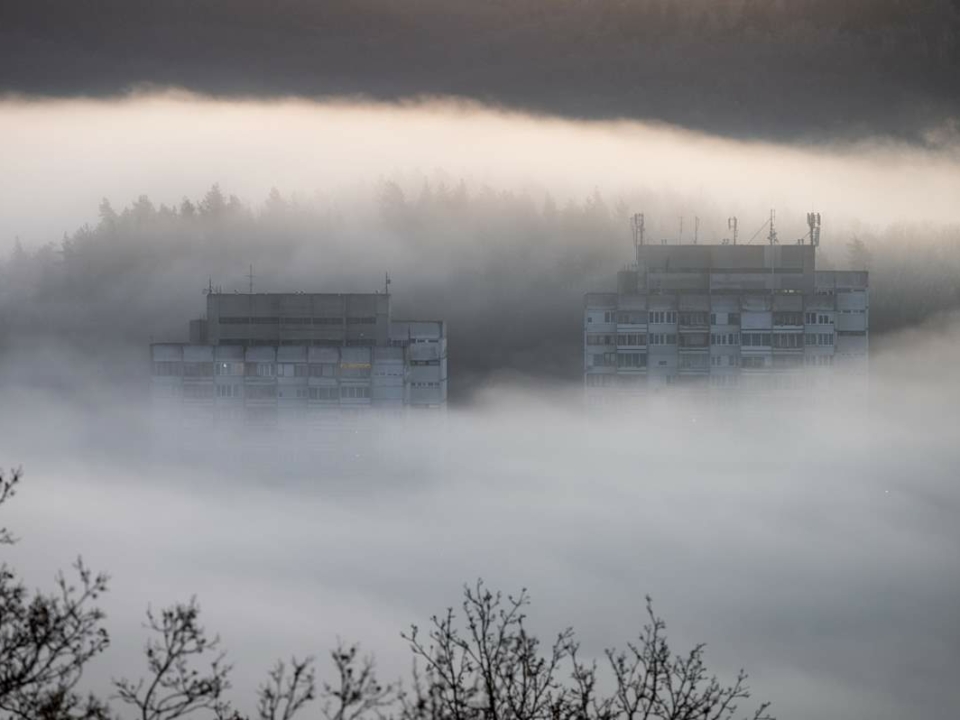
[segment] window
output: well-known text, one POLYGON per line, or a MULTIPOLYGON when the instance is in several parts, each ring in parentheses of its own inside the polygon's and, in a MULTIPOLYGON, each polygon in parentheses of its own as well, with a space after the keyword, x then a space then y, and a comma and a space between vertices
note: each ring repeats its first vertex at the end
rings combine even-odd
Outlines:
POLYGON ((244 366, 242 362, 217 362, 215 365, 215 374, 219 376, 242 376, 244 372, 244 366))
POLYGON ((703 354, 696 354, 694 355, 681 355, 679 361, 679 367, 682 369, 698 369, 707 368, 709 365, 711 360, 710 356, 703 354))
POLYGON ((741 333, 741 345, 745 347, 770 347, 771 343, 771 333, 741 333))
POLYGON ((708 325, 708 313, 704 312, 681 312, 679 315, 679 321, 680 325, 691 326, 708 325))
POLYGON ((647 356, 643 353, 622 353, 617 355, 617 366, 620 368, 639 368, 646 367, 647 356))
POLYGON ((790 312, 782 311, 782 312, 773 312, 773 321, 774 325, 803 325, 803 314, 800 312, 790 312))
POLYGON ((213 362, 185 362, 183 365, 183 377, 212 377, 214 373, 213 362))
POLYGON ((246 398, 256 400, 272 399, 276 397, 277 389, 275 385, 248 385, 246 388, 246 398))
POLYGON ((335 386, 331 387, 317 387, 309 388, 309 398, 312 400, 336 400, 340 398, 339 388, 335 386))
POLYGON ((296 388, 296 398, 301 399, 306 399, 308 396, 308 388, 296 388))
POLYGON ((309 377, 336 377, 337 373, 337 363, 313 363, 309 365, 309 377))
POLYGON ((641 346, 646 344, 646 333, 628 333, 626 334, 621 334, 617 336, 617 344, 624 346, 641 346))
POLYGON ((354 325, 359 324, 363 324, 367 325, 376 324, 376 317, 347 317, 347 324, 354 325))
POLYGON ((734 325, 740 325, 740 313, 728 313, 727 318, 727 324, 734 325))
POLYGON ((371 373, 371 365, 368 363, 353 363, 345 362, 340 364, 340 376, 344 378, 363 378, 370 377, 371 373))
POLYGON ((232 398, 241 396, 241 386, 238 384, 218 384, 216 387, 216 396, 222 398, 232 398))
POLYGON ((602 345, 615 345, 615 336, 611 334, 607 334, 603 335, 599 334, 592 334, 587 336, 587 345, 595 346, 602 345))
POLYGON ((805 314, 805 324, 816 324, 817 314, 809 312, 805 314))
POLYGON ((680 347, 687 348, 704 348, 708 347, 709 341, 709 337, 707 333, 689 333, 679 335, 680 347))
POLYGON ((440 359, 432 359, 430 360, 413 360, 409 362, 411 366, 440 366, 440 359))
POLYGON ((170 377, 175 376, 179 377, 182 373, 182 364, 177 361, 158 361, 154 363, 154 370, 153 375, 161 377, 170 377))
POLYGON ((779 333, 773 335, 773 347, 784 349, 794 349, 802 347, 803 343, 803 334, 799 333, 779 333))
POLYGON ((279 317, 251 317, 250 320, 251 324, 279 324, 279 317))
POLYGON ((820 314, 819 316, 818 314, 818 324, 830 324, 830 318, 829 316, 824 314, 820 314))
POLYGON ((676 323, 677 319, 677 313, 672 311, 648 311, 648 319, 650 323, 676 323))
POLYGON ((249 317, 220 317, 218 320, 219 324, 223 325, 230 324, 245 324, 249 323, 249 317))
POLYGON ((834 337, 832 333, 822 333, 818 335, 818 345, 825 346, 830 346, 834 345, 834 337))
POLYGON ((370 397, 370 391, 369 387, 361 386, 343 386, 340 388, 341 392, 341 398, 356 399, 364 399, 370 397))
POLYGON ((741 366, 744 368, 762 368, 765 364, 765 358, 761 356, 745 356, 741 358, 741 366))
POLYGON ((636 311, 626 312, 622 311, 617 314, 617 322, 621 324, 644 324, 646 321, 646 313, 636 311))
POLYGON ((247 363, 245 368, 246 376, 249 377, 273 377, 277 371, 274 363, 256 362, 254 363, 247 363))
POLYGON ((711 325, 716 325, 717 323, 717 314, 715 313, 711 313, 710 316, 710 321, 711 325))
POLYGON ((183 397, 189 399, 209 399, 214 397, 214 387, 210 384, 202 384, 200 385, 184 385, 183 390, 183 397))
POLYGON ((343 317, 313 317, 313 325, 332 325, 343 326, 343 317))

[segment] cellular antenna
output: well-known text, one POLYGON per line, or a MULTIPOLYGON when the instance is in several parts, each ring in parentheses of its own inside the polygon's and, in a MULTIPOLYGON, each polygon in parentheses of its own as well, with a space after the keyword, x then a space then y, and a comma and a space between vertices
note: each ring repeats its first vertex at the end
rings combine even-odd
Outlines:
POLYGON ((768 241, 771 246, 779 243, 777 233, 775 229, 775 210, 771 208, 770 215, 769 226, 768 241))
POLYGON ((809 212, 807 215, 807 222, 809 229, 809 235, 812 246, 818 247, 820 243, 821 218, 819 213, 809 212))
POLYGON ((254 271, 252 263, 249 267, 248 279, 249 281, 249 294, 253 295, 254 289, 254 271))
POLYGON ((732 241, 734 246, 738 245, 737 244, 738 232, 738 220, 736 216, 728 218, 728 229, 732 231, 732 241))
POLYGON ((389 294, 389 287, 391 283, 391 279, 389 275, 389 272, 385 272, 384 291, 384 295, 389 294))
POLYGON ((632 226, 635 249, 635 261, 639 266, 639 247, 644 246, 645 221, 645 217, 643 213, 637 213, 632 216, 632 226))

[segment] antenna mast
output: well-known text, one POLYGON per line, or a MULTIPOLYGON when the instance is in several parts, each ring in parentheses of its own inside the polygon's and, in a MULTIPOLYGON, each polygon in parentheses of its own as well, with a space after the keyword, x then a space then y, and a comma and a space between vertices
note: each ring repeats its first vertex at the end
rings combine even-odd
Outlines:
POLYGON ((391 279, 389 275, 389 272, 385 272, 384 291, 384 295, 389 294, 389 287, 391 283, 391 279))
POLYGON ((777 244, 778 244, 778 240, 777 233, 775 229, 775 210, 771 208, 770 215, 769 226, 768 241, 771 246, 777 244))
POLYGON ((644 246, 645 217, 643 213, 637 213, 632 216, 632 226, 635 248, 635 261, 638 266, 639 264, 639 247, 644 246))
POLYGON ((698 237, 700 221, 698 216, 695 216, 694 239, 693 244, 696 245, 698 244, 698 237))
POLYGON ((249 281, 249 294, 253 295, 254 287, 254 273, 253 266, 252 263, 249 267, 248 279, 249 281))
POLYGON ((809 229, 809 234, 811 241, 811 245, 818 247, 820 243, 821 218, 819 213, 809 212, 807 215, 807 222, 809 229))
POLYGON ((732 241, 734 246, 738 245, 737 244, 738 232, 738 220, 736 216, 728 218, 728 229, 732 231, 732 241))
POLYGON ((683 224, 684 220, 683 216, 680 216, 679 221, 679 231, 678 244, 682 246, 683 228, 683 224))

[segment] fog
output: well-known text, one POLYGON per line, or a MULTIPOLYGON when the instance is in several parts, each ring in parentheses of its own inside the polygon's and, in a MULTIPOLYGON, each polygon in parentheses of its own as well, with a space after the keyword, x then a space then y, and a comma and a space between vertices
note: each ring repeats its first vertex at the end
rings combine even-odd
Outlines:
MULTIPOLYGON (((251 202, 267 196, 271 187, 308 197, 320 193, 347 202, 358 188, 383 178, 404 180, 418 190, 424 176, 491 186, 498 190, 549 193, 559 204, 598 191, 607 198, 630 201, 645 192, 674 201, 678 212, 687 215, 687 241, 692 239, 692 215, 716 213, 717 226, 705 226, 701 241, 720 240, 727 215, 740 214, 746 233, 762 223, 771 206, 779 209, 792 234, 802 235, 804 212, 815 207, 836 226, 858 221, 877 227, 913 219, 945 224, 960 222, 960 155, 953 144, 926 149, 890 140, 829 142, 803 145, 728 140, 664 125, 629 122, 578 122, 443 100, 389 104, 300 101, 215 101, 178 92, 134 95, 122 100, 29 100, 12 97, 0 102, 0 234, 9 243, 18 235, 26 246, 57 239, 95 218, 94 211, 103 196, 120 206, 145 193, 157 204, 177 205, 183 197, 200 197, 213 182, 251 202)), ((675 238, 678 232, 677 212, 651 220, 652 236, 675 238)))
POLYGON ((177 434, 173 417, 156 419, 146 408, 111 396, 96 410, 64 405, 54 394, 5 392, 0 424, 0 456, 24 464, 28 480, 3 521, 23 539, 8 555, 31 583, 44 584, 77 553, 114 576, 106 603, 114 643, 92 666, 85 682, 96 690, 111 677, 136 673, 143 610, 198 594, 209 628, 220 633, 235 665, 236 701, 250 708, 253 689, 275 656, 326 652, 339 636, 364 642, 388 678, 406 674, 409 660, 398 632, 457 601, 461 583, 482 576, 496 588, 531 591, 533 627, 547 634, 573 623, 590 656, 640 630, 643 594, 652 594, 678 648, 703 640, 712 669, 730 678, 741 665, 750 671, 756 698, 772 700, 779 718, 862 718, 945 717, 960 699, 952 678, 960 640, 955 614, 960 595, 956 429, 960 388, 956 372, 940 362, 958 343, 956 320, 945 320, 934 327, 888 336, 875 352, 869 399, 840 393, 827 397, 774 397, 716 408, 680 395, 652 399, 641 412, 584 412, 575 389, 547 392, 504 383, 489 386, 473 408, 418 422, 360 425, 350 448, 311 436, 222 437, 192 429, 177 434))
POLYGON ((136 674, 144 610, 198 594, 208 628, 220 633, 235 665, 236 699, 249 710, 256 685, 277 656, 324 654, 340 635, 376 652, 386 678, 406 674, 410 660, 398 632, 457 602, 462 584, 480 576, 505 591, 530 588, 534 627, 547 635, 572 623, 591 656, 639 631, 645 592, 652 595, 678 650, 706 640, 708 665, 728 679, 745 666, 757 699, 770 699, 779 718, 947 717, 960 701, 953 675, 959 652, 960 561, 958 557, 960 382, 955 365, 960 297, 960 156, 948 140, 927 148, 874 138, 801 144, 736 141, 657 124, 559 119, 443 100, 397 103, 219 100, 168 91, 113 100, 2 100, 0 111, 0 241, 9 249, 0 265, 0 463, 24 466, 27 480, 0 522, 23 539, 7 555, 30 583, 44 586, 78 554, 114 576, 106 601, 113 644, 84 677, 100 693, 112 676, 136 674), (720 242, 731 214, 741 218, 741 242, 760 242, 772 206, 784 244, 802 236, 807 210, 825 217, 819 267, 871 270, 871 375, 868 393, 777 397, 717 407, 674 393, 652 399, 638 412, 587 412, 580 401, 582 293, 613 288, 614 272, 632 257, 629 214, 646 211, 651 242, 693 237, 694 216, 701 218, 699 242, 720 242), (203 313, 203 286, 243 289, 252 263, 258 291, 372 292, 390 271, 395 315, 448 320, 451 406, 447 414, 402 424, 369 420, 332 437, 296 433, 253 435, 179 425, 149 409, 146 346, 152 340, 184 340, 186 321, 203 313))

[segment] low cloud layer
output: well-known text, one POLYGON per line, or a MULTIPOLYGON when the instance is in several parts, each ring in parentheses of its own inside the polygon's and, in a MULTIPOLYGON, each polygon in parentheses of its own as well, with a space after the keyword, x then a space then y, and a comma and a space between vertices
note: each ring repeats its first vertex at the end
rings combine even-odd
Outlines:
POLYGON ((88 677, 93 687, 130 669, 142 641, 140 615, 148 603, 162 604, 198 593, 210 628, 220 632, 236 663, 239 697, 244 704, 274 656, 325 652, 339 633, 378 653, 386 677, 404 674, 409 666, 399 631, 456 602, 461 583, 480 576, 504 590, 531 589, 534 628, 546 634, 573 623, 589 655, 625 641, 641 624, 643 594, 650 593, 670 625, 677 649, 706 640, 712 668, 729 677, 742 665, 751 672, 756 697, 773 700, 778 717, 899 719, 908 716, 945 717, 960 699, 951 680, 960 641, 954 617, 960 593, 957 541, 957 374, 930 375, 923 360, 956 343, 955 330, 889 337, 875 356, 870 397, 771 398, 715 409, 676 395, 650 400, 640 413, 584 414, 575 391, 533 395, 511 384, 492 386, 474 409, 400 426, 359 427, 346 444, 316 435, 221 437, 188 431, 171 441, 172 420, 158 436, 143 433, 149 417, 129 402, 97 415, 34 394, 32 406, 6 395, 0 430, 0 457, 25 464, 28 481, 4 520, 23 538, 9 559, 39 585, 77 553, 115 575, 107 606, 116 643, 88 677))
MULTIPOLYGON (((726 234, 726 216, 739 213, 745 234, 760 226, 772 206, 781 210, 785 239, 802 236, 804 212, 816 208, 836 227, 858 221, 874 227, 911 219, 940 223, 960 221, 955 199, 960 193, 960 159, 951 145, 932 151, 889 142, 806 146, 726 140, 664 126, 629 122, 582 122, 504 112, 478 106, 441 102, 396 104, 218 101, 176 93, 134 96, 119 101, 28 101, 9 98, 0 102, 0 153, 6 160, 0 175, 0 237, 11 243, 15 235, 29 245, 56 239, 93 219, 92 210, 104 196, 120 206, 142 194, 169 205, 202 194, 214 181, 245 199, 265 198, 271 187, 306 197, 319 193, 347 204, 356 192, 385 177, 418 187, 424 177, 506 190, 550 194, 561 203, 599 191, 606 197, 631 202, 646 193, 671 202, 687 219, 686 240, 691 241, 693 215, 704 217, 702 241, 717 241, 726 234)), ((651 218, 651 237, 677 238, 678 219, 672 215, 651 218)))

